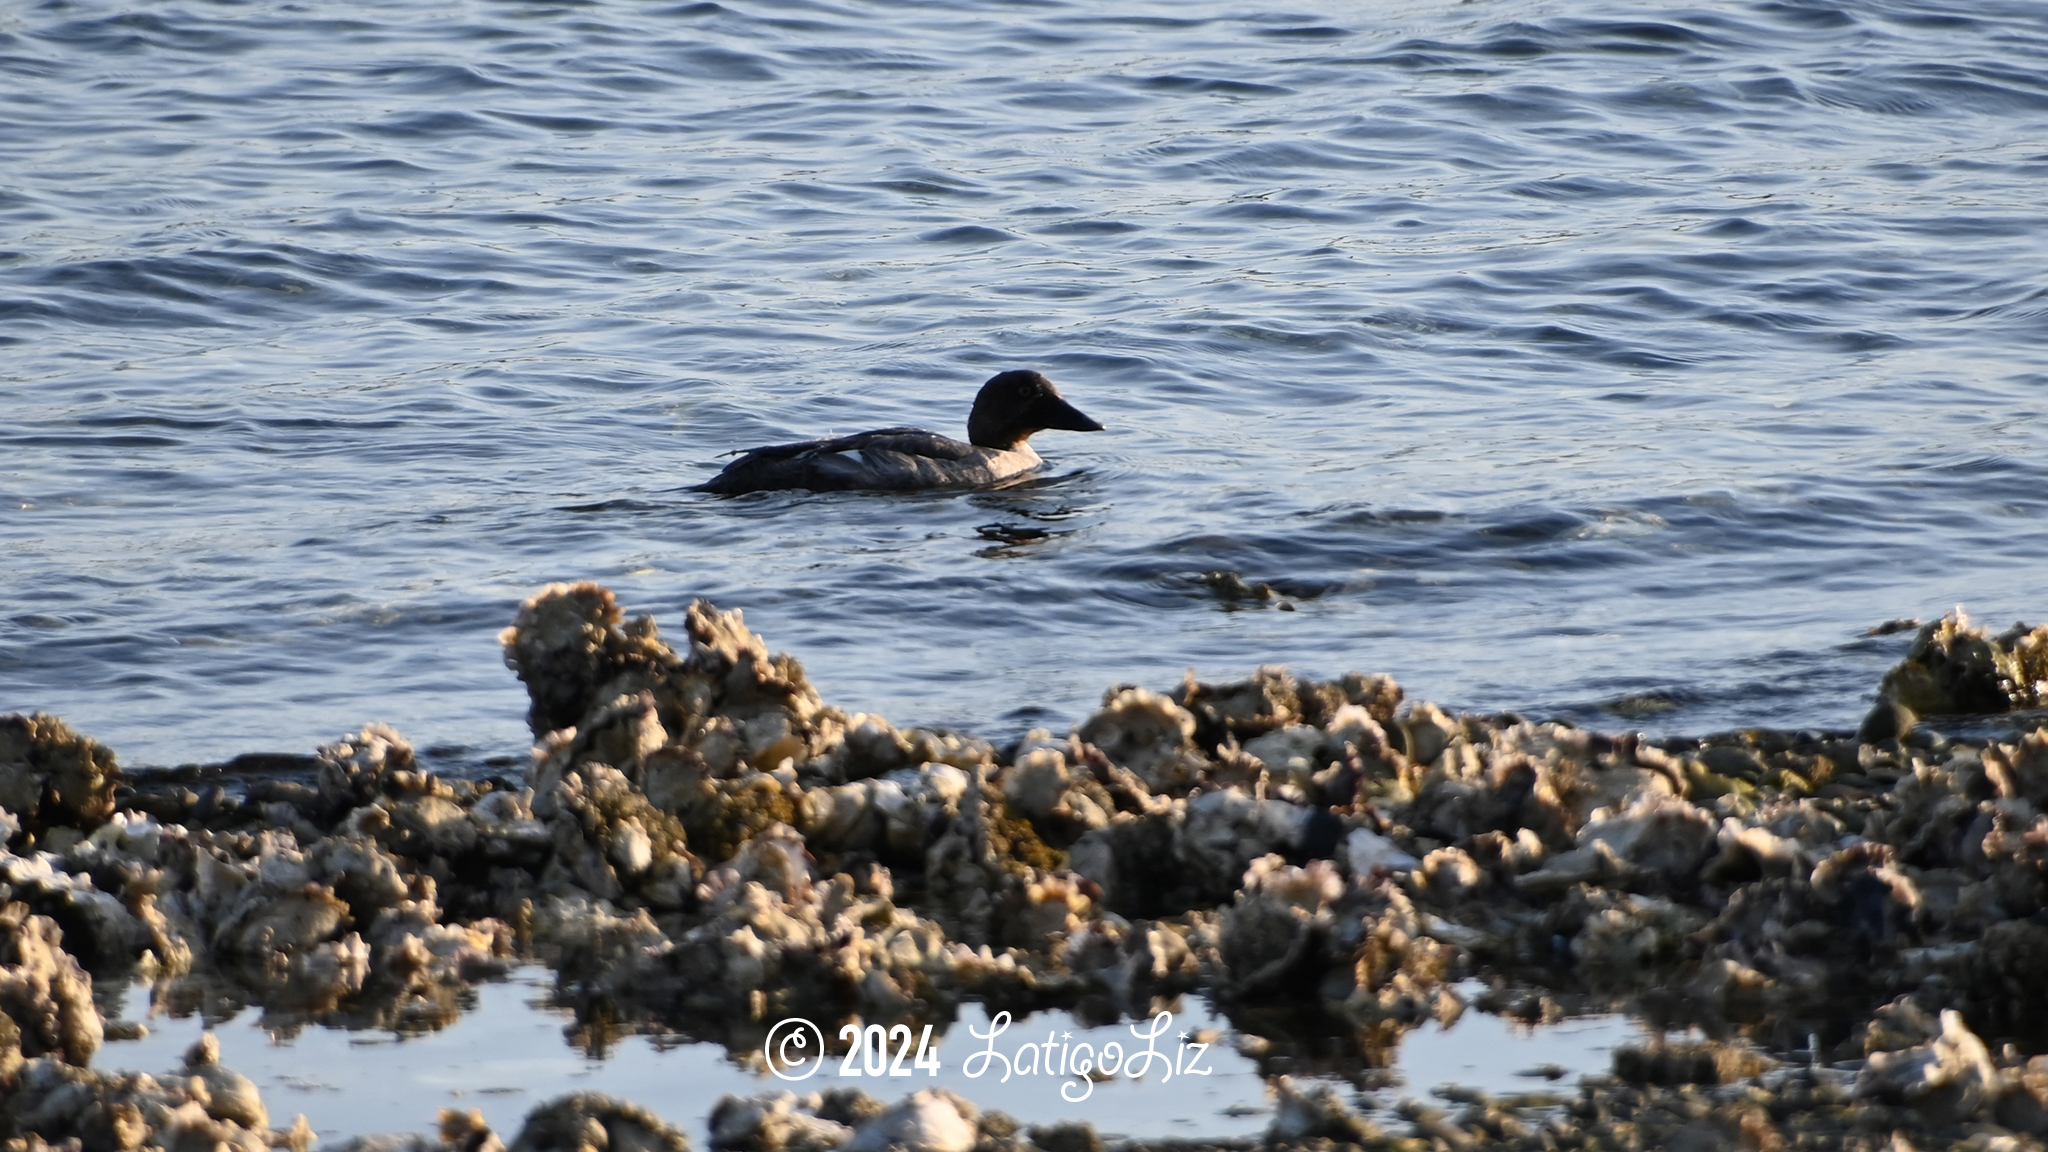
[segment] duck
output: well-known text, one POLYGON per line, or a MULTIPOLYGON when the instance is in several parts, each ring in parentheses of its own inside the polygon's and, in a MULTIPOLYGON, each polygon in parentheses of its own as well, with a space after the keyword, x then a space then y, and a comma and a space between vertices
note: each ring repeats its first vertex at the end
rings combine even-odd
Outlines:
POLYGON ((776 490, 845 491, 911 491, 932 489, 992 487, 1013 481, 1040 467, 1043 461, 1027 442, 1033 434, 1044 430, 1101 431, 1105 427, 1070 404, 1051 381, 1035 370, 1008 370, 991 377, 980 389, 969 416, 967 442, 915 427, 889 427, 850 435, 748 449, 698 490, 724 495, 776 490))

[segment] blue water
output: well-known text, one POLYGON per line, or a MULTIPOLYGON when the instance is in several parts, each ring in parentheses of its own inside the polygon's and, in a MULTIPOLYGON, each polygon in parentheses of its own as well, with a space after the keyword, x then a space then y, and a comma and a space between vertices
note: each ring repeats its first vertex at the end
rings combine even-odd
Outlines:
POLYGON ((691 597, 710 596, 801 657, 832 703, 995 735, 1079 721, 1109 685, 1242 676, 1258 663, 1393 672, 1417 697, 1659 731, 1854 723, 1906 637, 1860 638, 1869 625, 1964 604, 1996 625, 2045 614, 2048 402, 2048 7, 1999 0, 1671 3, 1410 0, 1276 9, 1214 0, 1078 2, 173 2, 62 0, 0 9, 0 707, 55 710, 141 765, 310 746, 381 719, 452 759, 523 753, 523 696, 494 644, 518 600, 549 579, 596 578, 674 626, 691 597), (978 382, 1002 367, 1040 367, 1110 432, 1041 436, 1050 469, 1030 486, 978 495, 709 497, 689 492, 734 447, 905 422, 957 433, 978 382), (1273 586, 1277 600, 1228 603, 1199 578, 1216 570, 1273 586))

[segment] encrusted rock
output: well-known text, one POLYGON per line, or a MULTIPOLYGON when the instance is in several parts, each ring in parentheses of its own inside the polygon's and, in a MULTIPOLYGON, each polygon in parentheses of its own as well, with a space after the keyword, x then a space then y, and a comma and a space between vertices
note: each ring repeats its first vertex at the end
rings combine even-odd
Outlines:
POLYGON ((817 1095, 801 1098, 792 1093, 782 1092, 744 1098, 729 1095, 721 1098, 709 1117, 710 1147, 723 1152, 822 1152, 842 1146, 853 1136, 853 1130, 844 1124, 816 1116, 823 1099, 817 1095))
POLYGON ((2004 1089, 2004 1081, 1983 1042, 1969 1030, 1960 1013, 1945 1009, 1940 1015, 1940 1034, 1924 1044, 1900 1050, 1873 1052, 1856 1078, 1856 1095, 1910 1105, 1935 1120, 1956 1120, 1978 1113, 2004 1089))
POLYGON ((562 1096, 534 1108, 527 1116, 518 1136, 511 1145, 511 1152, 686 1152, 690 1145, 685 1135, 642 1106, 586 1090, 562 1096))
POLYGON ((1076 730, 1077 739, 1100 748, 1113 762, 1136 773, 1152 791, 1170 791, 1183 788, 1202 770, 1204 761, 1194 743, 1196 718, 1173 700, 1143 688, 1126 688, 1106 696, 1103 708, 1076 730))
POLYGON ((926 1088, 913 1093, 904 1100, 862 1124, 844 1148, 844 1152, 971 1152, 979 1137, 975 1121, 979 1111, 967 1101, 946 1089, 926 1088))
POLYGON ((1384 1134, 1377 1126, 1351 1109, 1329 1085, 1316 1085, 1304 1091, 1290 1077, 1282 1075, 1268 1084, 1268 1092, 1274 1101, 1274 1116, 1265 1133, 1265 1145, 1294 1147, 1313 1139, 1330 1140, 1339 1144, 1370 1145, 1382 1139, 1384 1134))
POLYGON ((51 1053, 74 1065, 85 1066, 102 1043, 104 1022, 92 998, 91 980, 73 957, 61 949, 61 930, 47 917, 30 915, 24 904, 12 903, 0 909, 0 1011, 11 1017, 18 1034, 14 1045, 25 1057, 51 1053))
POLYGON ((94 740, 75 733, 57 717, 41 713, 25 716, 10 713, 0 716, 0 808, 18 824, 5 840, 19 848, 23 837, 40 837, 56 827, 88 833, 112 816, 115 805, 115 786, 123 779, 112 752, 94 740))

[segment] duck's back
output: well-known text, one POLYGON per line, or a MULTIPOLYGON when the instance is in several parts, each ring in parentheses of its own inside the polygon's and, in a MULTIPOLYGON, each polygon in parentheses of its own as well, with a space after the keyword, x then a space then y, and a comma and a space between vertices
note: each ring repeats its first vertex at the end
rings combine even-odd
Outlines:
POLYGON ((819 491, 881 490, 900 491, 1000 483, 1032 469, 1040 460, 1028 447, 1008 451, 985 448, 917 428, 903 427, 871 431, 849 436, 762 447, 748 451, 701 488, 720 495, 789 488, 819 491))

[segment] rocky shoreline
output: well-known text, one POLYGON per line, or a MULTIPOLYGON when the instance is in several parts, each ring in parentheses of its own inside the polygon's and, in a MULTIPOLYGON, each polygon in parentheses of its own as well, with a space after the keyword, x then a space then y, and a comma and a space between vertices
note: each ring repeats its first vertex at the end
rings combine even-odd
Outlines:
MULTIPOLYGON (((1118 688, 1070 735, 1035 732, 1011 747, 839 711, 731 614, 694 604, 674 645, 646 617, 628 621, 604 588, 553 585, 527 602, 503 637, 507 661, 529 690, 535 759, 519 778, 447 779, 422 769, 404 737, 376 724, 307 758, 249 759, 213 773, 122 774, 109 751, 52 716, 0 716, 0 1136, 9 1148, 310 1148, 316 1134, 278 1119, 205 1040, 167 1077, 96 1069, 109 987, 140 977, 170 1004, 208 997, 260 1007, 267 1022, 433 1030, 460 1015, 463 990, 526 958, 547 963, 589 1049, 643 1029, 717 1043, 757 1059, 776 1020, 945 1027, 964 1000, 1018 1013, 1055 1006, 1098 1020, 1141 1019, 1194 992, 1216 1002, 1273 1085, 1269 1147, 2040 1148, 2048 1111, 2048 911, 2048 628, 1987 635, 1956 614, 1922 628, 1857 734, 1755 730, 1663 741, 1412 703, 1384 676, 1308 681, 1268 667, 1241 683, 1118 688), (1406 1030, 1471 1009, 1539 1022, 1616 1009, 1706 1039, 1618 1050, 1612 1070, 1563 1093, 1413 1102, 1384 1130, 1325 1087, 1300 1088, 1288 1074, 1376 1082, 1406 1030), (1923 727, 1923 717, 1998 714, 1996 737, 1952 740, 1923 727)), ((1103 1143, 1085 1124, 1027 1128, 939 1089, 887 1103, 850 1091, 726 1099, 701 1137, 717 1150, 1089 1152, 1103 1143)), ((580 1092, 535 1108, 511 1148, 685 1148, 687 1136, 634 1104, 580 1092)), ((484 1149, 504 1144, 478 1117, 446 1111, 438 1134, 351 1140, 356 1148, 484 1149)))

